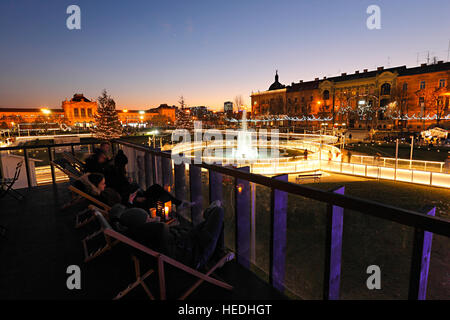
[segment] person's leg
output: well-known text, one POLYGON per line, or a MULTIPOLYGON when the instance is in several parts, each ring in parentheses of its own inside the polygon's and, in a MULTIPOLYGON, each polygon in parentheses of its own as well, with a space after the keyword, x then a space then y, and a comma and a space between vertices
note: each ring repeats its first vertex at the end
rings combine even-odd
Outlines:
POLYGON ((218 244, 218 241, 221 236, 223 230, 223 226, 224 212, 223 208, 218 206, 209 207, 206 211, 204 216, 205 221, 197 227, 193 229, 195 242, 195 247, 197 248, 196 253, 194 256, 194 264, 197 269, 205 265, 211 257, 215 251, 218 244))

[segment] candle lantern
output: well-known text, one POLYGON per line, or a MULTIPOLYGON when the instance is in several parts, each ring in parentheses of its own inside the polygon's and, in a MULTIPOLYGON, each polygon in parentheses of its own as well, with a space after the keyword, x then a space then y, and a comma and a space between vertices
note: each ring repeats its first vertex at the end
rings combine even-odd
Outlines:
POLYGON ((150 214, 151 218, 156 218, 157 212, 156 213, 156 208, 150 208, 150 214))
POLYGON ((172 205, 171 201, 169 201, 164 204, 164 216, 165 220, 168 220, 169 218, 169 214, 171 213, 172 205))

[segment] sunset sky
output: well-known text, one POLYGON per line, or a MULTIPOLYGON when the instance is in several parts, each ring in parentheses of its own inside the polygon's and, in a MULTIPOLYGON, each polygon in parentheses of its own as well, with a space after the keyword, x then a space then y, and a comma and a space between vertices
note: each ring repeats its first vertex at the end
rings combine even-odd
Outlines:
POLYGON ((206 105, 215 109, 223 108, 223 102, 241 94, 249 105, 251 91, 266 90, 273 81, 275 69, 279 70, 280 82, 285 84, 364 69, 373 69, 380 66, 416 65, 419 52, 419 63, 426 62, 427 51, 441 60, 446 60, 450 36, 450 0, 417 1, 413 0, 378 1, 352 0, 329 1, 321 0, 279 0, 175 1, 121 0, 114 1, 44 0, 38 1, 0 0, 0 107, 60 107, 61 101, 77 92, 95 99, 105 87, 120 108, 147 109, 163 103, 176 104, 180 95, 184 95, 189 106, 206 105), (66 7, 75 3, 81 7, 81 30, 67 30, 66 25, 66 7), (374 3, 381 7, 381 30, 369 30, 366 26, 366 7, 374 3))

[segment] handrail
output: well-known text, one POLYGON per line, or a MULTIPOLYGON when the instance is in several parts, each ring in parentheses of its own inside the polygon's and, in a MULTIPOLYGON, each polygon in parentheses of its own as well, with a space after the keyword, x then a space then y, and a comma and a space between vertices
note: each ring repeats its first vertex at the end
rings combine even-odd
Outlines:
MULTIPOLYGON (((273 179, 269 177, 253 173, 248 173, 232 168, 202 163, 200 164, 191 164, 197 167, 215 171, 219 173, 223 174, 283 191, 344 208, 358 211, 364 214, 366 214, 402 224, 423 229, 434 233, 450 237, 450 221, 443 218, 424 215, 417 212, 380 203, 369 200, 347 195, 342 195, 306 186, 273 179)), ((164 158, 171 158, 171 153, 154 150, 147 146, 137 144, 120 139, 111 141, 113 142, 164 158)), ((69 146, 90 145, 102 142, 100 141, 91 141, 84 143, 72 143, 56 144, 33 146, 20 146, 1 148, 0 151, 30 149, 53 148, 69 146)))
MULTIPOLYGON (((248 173, 232 168, 202 163, 200 164, 190 164, 194 166, 214 171, 223 174, 290 193, 309 198, 344 208, 353 210, 376 217, 414 227, 445 236, 450 237, 450 221, 443 218, 426 215, 410 210, 400 208, 353 196, 338 194, 306 186, 283 181, 253 173, 248 173)), ((171 153, 153 150, 149 147, 143 145, 139 145, 119 139, 114 142, 148 153, 165 158, 171 158, 171 153)))
POLYGON ((28 150, 29 149, 40 149, 49 148, 60 147, 73 146, 86 145, 99 144, 104 141, 96 140, 95 141, 85 142, 68 143, 56 144, 49 144, 34 146, 20 146, 8 147, 0 148, 0 151, 23 150, 22 149, 28 150))

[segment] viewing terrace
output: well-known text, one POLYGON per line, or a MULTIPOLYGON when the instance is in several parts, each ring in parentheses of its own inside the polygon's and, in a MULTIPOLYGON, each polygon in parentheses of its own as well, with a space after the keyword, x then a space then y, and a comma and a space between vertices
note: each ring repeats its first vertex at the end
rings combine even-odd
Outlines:
MULTIPOLYGON (((113 142, 113 150, 122 149, 128 158, 127 172, 143 189, 157 182, 169 190, 179 199, 189 199, 195 203, 186 219, 192 220, 212 201, 221 199, 225 209, 225 245, 236 254, 236 259, 217 271, 217 277, 231 284, 234 290, 229 291, 206 284, 195 290, 189 299, 444 299, 450 297, 450 284, 448 280, 450 221, 437 215, 433 204, 425 203, 413 211, 345 194, 345 186, 326 190, 289 182, 286 174, 269 177, 249 172, 249 167, 235 168, 205 164, 174 164, 170 153, 119 140, 113 142), (382 290, 367 290, 367 269, 371 264, 380 266, 382 273, 382 290)), ((48 155, 49 167, 48 185, 34 186, 30 153, 37 151, 32 147, 14 147, 9 150, 22 151, 26 186, 20 190, 25 198, 19 201, 7 195, 0 200, 0 224, 7 228, 6 239, 0 238, 0 299, 111 299, 131 281, 133 272, 126 246, 121 246, 87 263, 83 262, 83 247, 80 240, 99 226, 74 229, 75 209, 63 210, 62 206, 70 200, 68 179, 51 164, 60 154, 54 151, 61 147, 77 156, 89 152, 97 145, 64 144, 37 147, 48 155), (79 265, 82 272, 82 290, 68 290, 66 286, 66 268, 70 265, 79 265)), ((168 278, 172 288, 183 289, 187 280, 183 278, 168 278)), ((145 291, 136 290, 126 298, 146 299, 145 291)), ((157 294, 159 285, 155 278, 149 279, 149 288, 157 294)), ((168 294, 167 299, 176 297, 168 294)))

